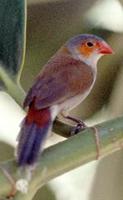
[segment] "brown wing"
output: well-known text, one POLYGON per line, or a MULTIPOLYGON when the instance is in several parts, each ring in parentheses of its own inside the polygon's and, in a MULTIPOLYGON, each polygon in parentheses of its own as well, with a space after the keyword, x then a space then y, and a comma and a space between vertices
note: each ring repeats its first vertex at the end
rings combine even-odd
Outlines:
POLYGON ((92 84, 93 80, 93 74, 90 67, 87 65, 70 57, 71 56, 65 56, 61 55, 55 57, 49 62, 47 64, 42 72, 37 79, 35 83, 29 91, 26 98, 24 103, 24 107, 29 106, 31 102, 35 99, 35 107, 39 109, 51 106, 55 104, 58 104, 66 100, 71 97, 83 92, 92 84))

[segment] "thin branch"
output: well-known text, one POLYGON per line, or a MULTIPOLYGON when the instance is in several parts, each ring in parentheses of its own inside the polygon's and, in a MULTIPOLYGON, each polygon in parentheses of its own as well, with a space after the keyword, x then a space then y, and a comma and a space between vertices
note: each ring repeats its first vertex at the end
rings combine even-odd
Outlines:
MULTIPOLYGON (((53 178, 54 178, 77 167, 90 161, 95 160, 96 156, 96 147, 94 137, 94 133, 92 129, 88 128, 88 129, 84 131, 79 133, 79 134, 46 149, 44 151, 41 157, 37 168, 30 183, 28 195, 24 195, 18 192, 14 199, 17 200, 21 199, 26 200, 31 200, 34 195, 39 188, 53 178)), ((113 151, 119 150, 123 141, 123 117, 115 119, 101 123, 96 125, 97 130, 98 129, 100 140, 101 155, 105 156, 113 151)), ((0 187, 0 194, 5 195, 9 192, 10 188, 10 184, 4 175, 2 171, 0 171, 0 185, 3 187, 0 187)), ((4 168, 8 169, 12 176, 16 179, 18 179, 17 172, 17 167, 15 161, 8 161, 0 165, 4 168)), ((67 136, 71 128, 71 127, 67 125, 60 122, 56 122, 54 129, 58 134, 67 136)))

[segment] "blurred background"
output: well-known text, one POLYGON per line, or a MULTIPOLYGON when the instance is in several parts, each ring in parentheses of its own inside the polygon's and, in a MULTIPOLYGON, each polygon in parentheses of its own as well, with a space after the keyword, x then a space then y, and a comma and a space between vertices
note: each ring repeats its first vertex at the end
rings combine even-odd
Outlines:
MULTIPOLYGON (((28 0, 27 3, 28 7, 27 16, 27 30, 26 53, 25 60, 20 83, 26 92, 32 84, 35 77, 47 61, 68 38, 76 34, 85 33, 92 33, 102 37, 109 43, 114 50, 115 54, 101 58, 98 64, 98 75, 96 83, 91 93, 88 97, 82 104, 72 111, 72 114, 85 120, 88 125, 93 124, 119 116, 123 114, 123 0, 41 0, 28 0)), ((123 200, 123 191, 122 187, 123 183, 123 151, 121 150, 110 155, 98 161, 94 161, 84 166, 78 168, 70 172, 55 179, 41 189, 35 196, 35 200, 41 199, 48 200, 112 200, 123 200)), ((17 144, 15 139, 19 130, 19 124, 24 116, 24 112, 18 104, 7 94, 3 92, 0 92, 0 111, 2 114, 0 118, 1 123, 0 130, 1 137, 0 150, 5 155, 0 155, 0 160, 5 160, 13 156, 13 146, 17 144), (10 146, 6 145, 6 152, 4 152, 5 144, 6 141, 10 146), (7 128, 6 124, 11 124, 7 128)), ((53 135, 46 144, 49 145, 62 140, 60 136, 53 135)))

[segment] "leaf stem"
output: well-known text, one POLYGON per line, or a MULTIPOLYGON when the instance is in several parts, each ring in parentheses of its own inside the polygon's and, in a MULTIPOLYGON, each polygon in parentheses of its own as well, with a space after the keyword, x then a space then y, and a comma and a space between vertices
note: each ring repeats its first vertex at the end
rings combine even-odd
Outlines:
POLYGON ((12 77, 7 74, 1 66, 0 68, 0 79, 3 81, 5 89, 4 87, 4 89, 11 97, 12 95, 12 99, 13 97, 15 101, 21 106, 22 106, 22 102, 23 102, 25 95, 25 93, 21 86, 20 87, 19 83, 16 83, 16 82, 13 77, 13 80, 12 77))

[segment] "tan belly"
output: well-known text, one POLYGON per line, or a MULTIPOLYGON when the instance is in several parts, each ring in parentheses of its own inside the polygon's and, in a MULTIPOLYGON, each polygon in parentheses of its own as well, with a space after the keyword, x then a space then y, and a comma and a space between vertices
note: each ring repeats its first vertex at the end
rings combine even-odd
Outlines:
POLYGON ((94 84, 94 81, 93 83, 90 88, 89 88, 82 94, 77 95, 67 100, 59 105, 60 107, 61 112, 65 113, 71 110, 81 103, 88 95, 90 92, 94 84))
POLYGON ((82 94, 77 95, 71 98, 60 104, 55 105, 50 108, 52 111, 52 120, 56 119, 54 118, 59 114, 63 114, 61 115, 67 116, 69 111, 71 110, 78 105, 87 97, 91 90, 94 84, 94 82, 91 87, 82 94))

